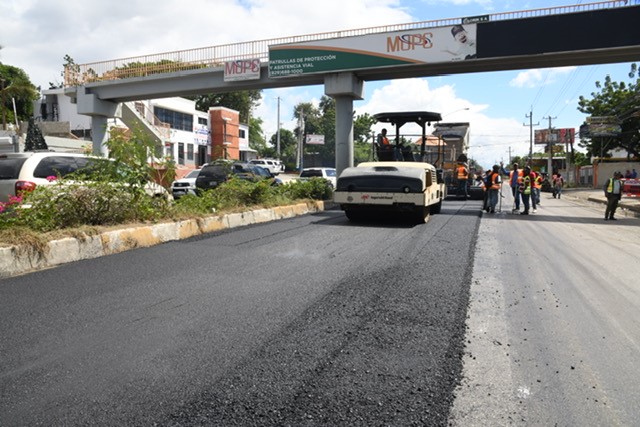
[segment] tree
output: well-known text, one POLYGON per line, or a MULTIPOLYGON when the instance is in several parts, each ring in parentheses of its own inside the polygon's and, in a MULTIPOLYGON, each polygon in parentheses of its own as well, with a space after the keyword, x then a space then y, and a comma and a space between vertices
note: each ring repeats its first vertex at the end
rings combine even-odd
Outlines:
POLYGON ((22 69, 0 63, 0 107, 2 119, 2 129, 6 131, 6 125, 15 121, 13 109, 13 101, 15 101, 17 115, 18 120, 28 120, 33 114, 33 101, 37 100, 39 96, 38 90, 31 82, 28 76, 22 69))
MULTIPOLYGON (((312 152, 307 145, 305 150, 307 154, 311 152, 315 153, 313 159, 317 163, 326 166, 335 166, 335 126, 336 120, 335 99, 323 95, 317 107, 310 103, 299 103, 294 110, 294 117, 298 118, 301 111, 305 120, 305 126, 304 131, 305 135, 312 134, 324 135, 324 145, 313 146, 312 152)), ((376 121, 373 117, 366 113, 359 115, 354 114, 353 124, 354 142, 354 160, 356 164, 371 159, 371 128, 376 121)), ((295 134, 299 135, 300 130, 296 127, 295 134)))
MULTIPOLYGON (((287 129, 280 129, 280 138, 281 158, 284 163, 288 169, 295 169, 296 161, 296 156, 297 140, 293 132, 287 129)), ((276 145, 277 134, 273 134, 270 140, 270 143, 274 148, 276 145)))
POLYGON ((587 149, 587 156, 608 156, 608 152, 617 148, 623 149, 635 157, 640 157, 640 76, 636 79, 638 73, 637 66, 634 62, 629 73, 630 82, 613 82, 608 74, 603 83, 596 81, 595 85, 598 91, 591 93, 591 100, 580 95, 578 110, 593 117, 610 117, 620 124, 621 131, 618 136, 600 136, 581 133, 579 145, 587 149))
POLYGON ((376 123, 376 119, 367 113, 362 114, 364 115, 356 115, 354 122, 354 140, 361 143, 365 142, 370 143, 372 142, 371 131, 372 126, 376 123))
POLYGON ((24 151, 47 150, 48 147, 40 129, 34 122, 33 118, 29 118, 27 134, 25 142, 25 146, 24 151))
POLYGON ((262 128, 263 120, 260 118, 255 117, 251 117, 249 121, 249 147, 257 151, 260 157, 275 157, 275 149, 268 147, 265 137, 263 136, 263 132, 262 128))
POLYGON ((261 98, 261 91, 257 90, 251 90, 247 91, 242 91, 201 95, 188 98, 196 101, 196 108, 201 111, 207 112, 210 107, 220 106, 232 109, 239 112, 240 122, 245 123, 249 123, 251 112, 257 105, 261 98))

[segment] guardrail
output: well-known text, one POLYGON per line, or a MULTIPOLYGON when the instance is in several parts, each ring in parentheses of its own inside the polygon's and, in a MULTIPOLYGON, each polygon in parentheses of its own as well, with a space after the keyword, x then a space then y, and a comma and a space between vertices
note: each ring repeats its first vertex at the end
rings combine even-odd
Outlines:
MULTIPOLYGON (((226 61, 254 59, 268 61, 269 46, 273 45, 304 42, 334 38, 359 36, 371 34, 455 25, 461 23, 464 18, 452 18, 410 23, 389 25, 288 37, 268 39, 161 53, 82 64, 67 64, 64 70, 64 87, 77 86, 93 82, 114 80, 205 68, 222 68, 226 61)), ((486 15, 490 21, 498 21, 556 15, 628 6, 629 0, 616 0, 520 11, 499 13, 486 15)))

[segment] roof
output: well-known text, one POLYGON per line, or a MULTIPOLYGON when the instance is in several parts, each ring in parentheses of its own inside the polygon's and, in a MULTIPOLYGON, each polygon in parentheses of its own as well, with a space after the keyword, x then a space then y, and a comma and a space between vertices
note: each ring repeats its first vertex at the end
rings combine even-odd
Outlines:
POLYGON ((422 126, 428 124, 442 120, 441 114, 439 113, 424 111, 411 111, 407 112, 386 112, 374 114, 374 118, 379 122, 391 123, 397 126, 401 126, 406 123, 416 123, 422 126))

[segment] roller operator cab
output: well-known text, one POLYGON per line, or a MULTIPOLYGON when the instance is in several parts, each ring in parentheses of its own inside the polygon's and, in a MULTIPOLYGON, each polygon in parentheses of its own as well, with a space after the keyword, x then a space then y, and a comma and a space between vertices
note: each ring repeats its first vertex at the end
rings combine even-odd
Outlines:
MULTIPOLYGON (((334 193, 334 202, 340 205, 349 220, 358 221, 377 214, 396 213, 409 216, 420 223, 426 222, 431 214, 440 213, 446 194, 446 188, 441 169, 437 169, 434 164, 424 161, 428 154, 425 149, 426 139, 426 126, 441 119, 441 114, 421 111, 403 112, 381 113, 373 115, 378 122, 389 123, 394 126, 396 131, 395 146, 391 143, 391 149, 382 150, 381 147, 376 147, 378 154, 377 158, 385 161, 359 163, 359 166, 345 168, 339 175, 334 193), (402 145, 399 130, 406 123, 417 123, 422 129, 422 145, 416 146, 402 145), (388 151, 392 151, 394 160, 388 158, 388 151)), ((438 157, 436 161, 440 160, 439 150, 438 157)))

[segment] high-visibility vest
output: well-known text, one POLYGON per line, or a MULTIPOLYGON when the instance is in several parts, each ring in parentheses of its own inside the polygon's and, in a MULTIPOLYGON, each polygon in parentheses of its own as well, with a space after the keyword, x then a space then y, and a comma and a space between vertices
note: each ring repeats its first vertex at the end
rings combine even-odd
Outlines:
POLYGON ((382 145, 389 145, 389 141, 387 137, 381 134, 380 134, 378 138, 378 143, 382 145))
MULTIPOLYGON (((523 171, 522 169, 518 169, 517 172, 517 183, 520 184, 521 184, 522 181, 523 171)), ((509 174, 509 181, 511 185, 514 170, 513 172, 513 169, 509 174)))
POLYGON ((522 186, 521 186, 523 195, 524 194, 531 194, 531 179, 530 175, 529 175, 522 177, 522 186))
POLYGON ((466 167, 462 165, 459 165, 457 169, 457 178, 460 179, 467 179, 468 177, 468 172, 466 167))
POLYGON ((534 188, 541 188, 542 186, 542 175, 538 173, 535 178, 534 183, 534 188))
POLYGON ((491 177, 490 185, 490 189, 495 190, 499 190, 501 182, 499 173, 493 173, 491 177))
MULTIPOLYGON (((612 194, 614 190, 614 181, 620 181, 613 178, 610 178, 608 182, 607 190, 607 194, 608 193, 612 194)), ((620 190, 622 186, 623 185, 620 185, 620 190)))

